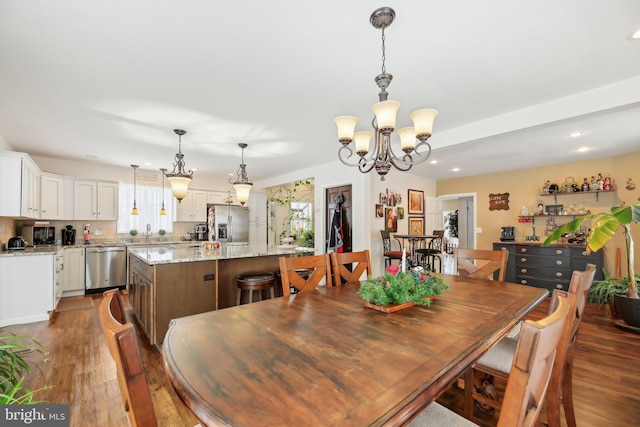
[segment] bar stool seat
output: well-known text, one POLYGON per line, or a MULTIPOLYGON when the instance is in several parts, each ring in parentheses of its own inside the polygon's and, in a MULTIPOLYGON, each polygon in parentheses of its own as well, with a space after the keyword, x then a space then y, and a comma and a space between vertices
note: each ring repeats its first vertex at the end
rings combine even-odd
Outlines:
POLYGON ((265 272, 258 273, 250 273, 237 276, 237 305, 241 304, 243 290, 249 292, 249 303, 253 303, 253 291, 258 291, 258 299, 262 301, 262 291, 268 289, 269 289, 271 298, 274 298, 274 286, 275 278, 273 273, 265 272))
MULTIPOLYGON (((310 276, 312 273, 312 271, 308 269, 297 269, 296 272, 298 274, 304 279, 307 280, 310 276)), ((280 289, 278 292, 278 296, 282 296, 283 295, 282 288, 282 282, 280 270, 275 273, 277 280, 277 281, 280 287, 280 289)), ((290 286, 290 293, 293 294, 299 293, 297 289, 291 285, 290 286)))

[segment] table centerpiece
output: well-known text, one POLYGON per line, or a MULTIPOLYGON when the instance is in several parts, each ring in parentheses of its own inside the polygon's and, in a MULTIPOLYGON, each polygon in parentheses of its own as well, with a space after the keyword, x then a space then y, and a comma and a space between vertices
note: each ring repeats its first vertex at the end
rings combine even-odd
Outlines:
POLYGON ((449 288, 445 282, 430 271, 425 271, 420 267, 415 267, 408 271, 403 267, 393 264, 386 268, 384 276, 377 278, 370 277, 361 284, 358 294, 363 298, 365 307, 388 313, 393 312, 416 305, 423 305, 430 306, 431 300, 449 288))

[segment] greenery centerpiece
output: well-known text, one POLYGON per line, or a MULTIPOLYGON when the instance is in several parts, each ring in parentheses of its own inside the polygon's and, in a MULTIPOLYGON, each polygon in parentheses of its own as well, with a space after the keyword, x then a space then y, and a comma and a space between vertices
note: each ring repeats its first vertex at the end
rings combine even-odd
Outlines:
POLYGON ((393 264, 385 269, 385 273, 382 277, 378 278, 369 277, 367 281, 362 282, 358 294, 362 297, 365 302, 379 306, 391 305, 395 304, 399 305, 409 303, 429 306, 432 298, 448 289, 448 285, 439 277, 435 276, 431 271, 408 271, 402 272, 398 265, 393 264))

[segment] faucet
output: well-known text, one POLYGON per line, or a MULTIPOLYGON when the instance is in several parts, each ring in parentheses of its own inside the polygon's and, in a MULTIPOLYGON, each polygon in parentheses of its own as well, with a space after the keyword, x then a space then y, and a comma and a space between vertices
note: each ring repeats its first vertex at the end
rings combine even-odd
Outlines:
POLYGON ((147 231, 146 236, 146 242, 147 244, 150 243, 150 237, 152 233, 151 230, 151 225, 149 222, 146 227, 147 231))

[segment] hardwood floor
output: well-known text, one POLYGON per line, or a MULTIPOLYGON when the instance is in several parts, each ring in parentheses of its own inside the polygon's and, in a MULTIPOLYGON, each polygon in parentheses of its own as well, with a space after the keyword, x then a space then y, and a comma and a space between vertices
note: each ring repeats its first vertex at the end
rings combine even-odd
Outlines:
MULTIPOLYGON (((94 296, 93 306, 58 313, 49 321, 15 326, 8 329, 19 335, 28 335, 40 340, 48 353, 49 363, 39 363, 43 375, 37 372, 29 378, 28 388, 38 388, 45 384, 53 384, 52 388, 40 394, 40 398, 50 402, 70 404, 71 426, 128 426, 117 383, 114 364, 108 351, 98 320, 98 307, 102 296, 94 296)), ((574 367, 574 402, 579 427, 626 426, 638 425, 640 418, 640 371, 637 366, 640 353, 640 336, 619 330, 614 326, 608 310, 589 303, 580 331, 574 367)), ((165 375, 161 355, 157 347, 148 345, 148 340, 138 334, 139 342, 160 426, 192 426, 199 423, 177 396, 165 375)), ((438 400, 455 410, 462 412, 462 392, 455 385, 438 400)), ((475 422, 483 426, 496 425, 497 415, 489 416, 477 410, 475 422)), ((548 300, 533 312, 531 318, 542 318, 547 312, 548 300)), ((28 356, 34 360, 38 354, 28 356)))

